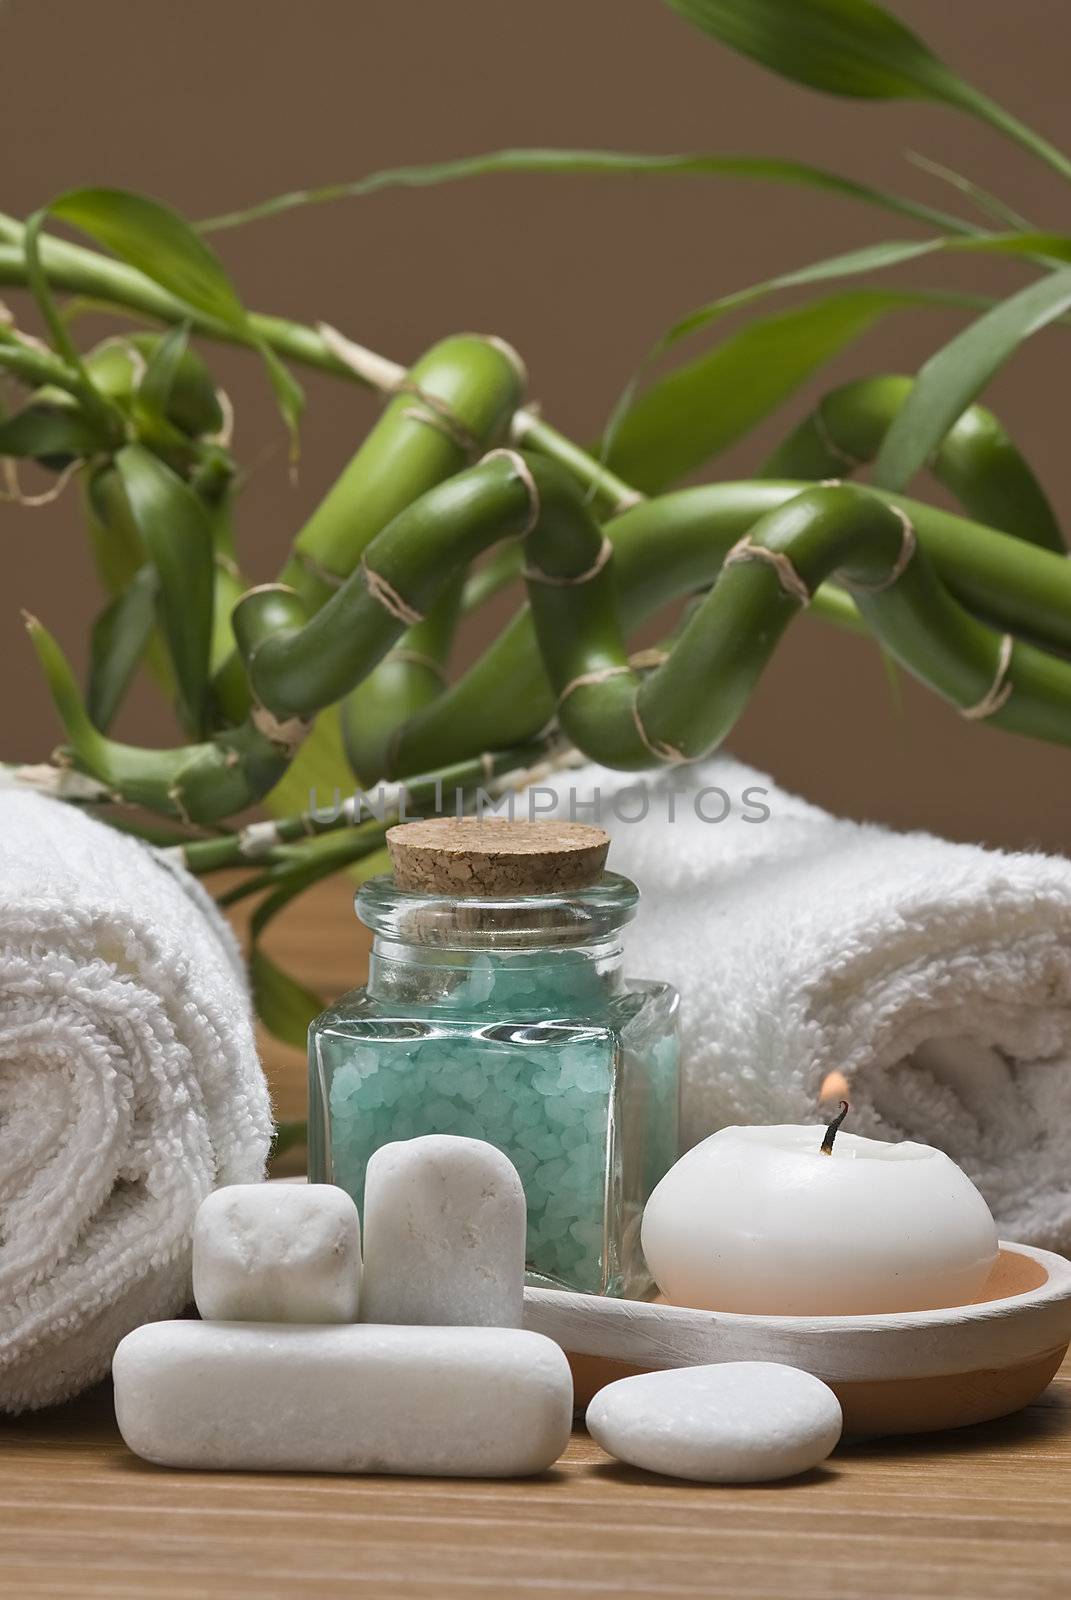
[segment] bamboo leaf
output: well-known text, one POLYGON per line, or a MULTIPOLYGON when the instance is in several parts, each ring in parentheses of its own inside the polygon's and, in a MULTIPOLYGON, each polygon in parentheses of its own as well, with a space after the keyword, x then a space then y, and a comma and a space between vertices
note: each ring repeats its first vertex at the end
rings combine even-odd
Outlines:
POLYGON ((713 153, 651 154, 578 149, 511 148, 438 163, 381 170, 352 181, 288 192, 240 210, 203 220, 198 227, 204 233, 235 227, 303 207, 363 197, 391 188, 423 188, 489 176, 533 174, 641 178, 722 178, 779 183, 818 189, 910 217, 949 232, 972 232, 970 223, 911 200, 806 163, 772 157, 713 153))
POLYGON ((906 159, 921 171, 951 186, 977 207, 979 211, 1007 227, 1027 231, 1031 226, 1027 219, 989 191, 956 170, 914 151, 905 151, 906 159))
POLYGON ((116 188, 89 187, 66 192, 47 207, 51 214, 82 230, 97 242, 193 308, 235 330, 246 327, 247 314, 219 258, 190 225, 171 209, 144 196, 116 188))
POLYGON ((902 490, 926 461, 950 427, 978 396, 995 373, 1025 340, 1071 309, 1071 269, 1065 268, 1019 291, 985 313, 924 364, 908 398, 889 429, 874 467, 874 482, 887 489, 902 490))
MULTIPOLYGON (((194 349, 187 343, 177 363, 167 398, 166 417, 191 438, 218 433, 223 426, 224 418, 217 391, 208 367, 194 349)), ((159 336, 134 334, 129 341, 146 359, 150 368, 161 355, 161 341, 159 336)))
POLYGON ((209 679, 209 663, 213 623, 214 553, 211 527, 206 512, 192 490, 158 458, 139 445, 129 445, 119 452, 115 459, 133 518, 159 578, 160 622, 174 669, 184 719, 195 732, 202 732, 209 679))
POLYGON ((79 229, 197 312, 223 325, 262 354, 282 415, 295 442, 304 393, 255 328, 219 258, 198 232, 177 213, 146 196, 115 188, 92 187, 69 191, 52 202, 47 211, 79 229))
POLYGON ((88 771, 101 764, 107 753, 107 740, 93 724, 86 711, 76 680, 64 653, 53 635, 33 616, 24 611, 23 618, 33 647, 45 676, 54 705, 73 749, 88 771))
POLYGON ((137 403, 155 419, 167 420, 173 390, 188 345, 190 324, 185 322, 171 329, 155 346, 148 358, 145 370, 137 389, 137 403))
MULTIPOLYGON (((1032 233, 977 234, 969 238, 945 236, 923 241, 886 241, 815 262, 709 301, 677 320, 650 349, 615 404, 604 433, 603 452, 612 457, 619 427, 635 403, 642 381, 657 360, 680 341, 734 311, 783 290, 804 287, 884 270, 944 251, 963 250, 1028 257, 1051 255, 1054 260, 1071 260, 1071 235, 1032 233)), ((948 293, 946 303, 978 309, 991 303, 979 297, 948 293)))
POLYGON ((324 1009, 324 1001, 287 974, 267 956, 258 943, 253 942, 249 956, 249 970, 255 1008, 260 1021, 271 1034, 282 1042, 301 1049, 306 1048, 309 1023, 324 1009))
POLYGON ((870 0, 666 0, 671 9, 705 33, 790 80, 827 93, 855 98, 878 99, 901 98, 932 100, 960 106, 969 98, 969 88, 913 32, 870 0))
POLYGON ((277 1124, 269 1157, 270 1162, 292 1149, 305 1144, 307 1137, 307 1124, 305 1120, 295 1120, 277 1124))
POLYGON ((103 732, 107 731, 147 648, 155 625, 159 579, 154 567, 147 563, 135 575, 128 588, 108 604, 94 622, 91 634, 90 668, 86 702, 89 715, 96 727, 103 732))
POLYGON ((609 466, 646 493, 656 493, 710 459, 765 418, 815 371, 892 310, 944 301, 923 291, 845 291, 797 309, 756 320, 709 352, 654 383, 626 412, 616 430, 608 455, 609 466))
POLYGON ((961 251, 1029 258, 1039 255, 1051 256, 1054 260, 1071 261, 1071 236, 1031 231, 977 235, 969 238, 944 237, 920 241, 886 241, 820 260, 707 302, 679 319, 661 339, 655 349, 665 349, 735 309, 745 306, 779 291, 884 270, 939 253, 961 251))
POLYGON ((291 443, 291 461, 295 460, 298 453, 299 427, 304 405, 304 390, 266 341, 258 337, 256 343, 265 366, 279 410, 287 427, 291 443))
POLYGON ((334 870, 334 861, 319 862, 313 853, 310 859, 298 857, 277 887, 258 904, 250 923, 249 968, 255 1008, 260 1021, 274 1037, 297 1048, 306 1049, 309 1023, 324 1009, 324 1000, 284 972, 264 951, 260 942, 266 927, 297 895, 334 870))
POLYGON ((920 38, 872 0, 666 0, 672 10, 715 39, 787 79, 830 94, 863 99, 910 99, 936 102, 974 115, 1033 153, 1065 177, 1071 177, 1071 164, 1063 153, 948 67, 920 38))
POLYGON ((33 405, 0 423, 0 456, 38 459, 46 464, 63 465, 69 458, 90 456, 101 448, 100 435, 78 412, 41 405, 33 405))
POLYGON ((179 472, 189 467, 193 460, 188 437, 172 418, 172 399, 183 363, 188 355, 187 343, 190 323, 186 322, 175 327, 153 348, 132 400, 132 413, 138 439, 179 472))
MULTIPOLYGON (((642 382, 655 362, 678 342, 736 310, 749 306, 783 290, 807 287, 884 270, 948 250, 962 250, 1030 257, 1037 254, 1051 254, 1054 259, 1071 260, 1071 236, 1030 232, 975 235, 969 238, 945 236, 923 241, 886 241, 817 261, 712 300, 690 312, 673 324, 648 352, 615 405, 604 432, 603 452, 613 461, 618 433, 626 417, 633 408, 642 382)), ((943 296, 945 303, 978 309, 990 303, 979 297, 949 293, 943 296)))

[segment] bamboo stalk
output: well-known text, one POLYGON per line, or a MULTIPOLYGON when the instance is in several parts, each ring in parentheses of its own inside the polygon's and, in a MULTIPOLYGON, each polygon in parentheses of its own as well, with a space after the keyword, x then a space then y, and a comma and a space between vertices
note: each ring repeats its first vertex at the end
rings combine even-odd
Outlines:
MULTIPOLYGON (((765 518, 800 497, 800 483, 721 484, 681 492, 635 507, 609 526, 615 573, 603 556, 605 536, 569 478, 541 456, 499 452, 434 488, 392 521, 367 547, 365 564, 306 622, 300 597, 276 585, 246 594, 235 613, 235 629, 257 700, 267 710, 209 743, 172 751, 141 751, 103 739, 87 720, 65 662, 38 624, 31 627, 80 767, 128 798, 185 819, 209 820, 230 814, 267 791, 283 770, 306 716, 349 692, 482 550, 504 538, 524 537, 531 611, 520 615, 465 678, 401 729, 395 749, 399 772, 425 771, 534 739, 560 699, 562 726, 584 752, 611 765, 642 766, 702 743, 716 713, 723 732, 740 707, 732 691, 777 636, 784 603, 770 593, 765 620, 754 611, 755 580, 732 575, 714 591, 738 595, 743 623, 734 623, 722 599, 712 614, 701 607, 665 667, 640 683, 627 665, 627 634, 636 623, 667 600, 714 583, 730 548, 765 518), (709 616, 737 642, 737 665, 721 685, 670 668, 678 650, 690 654, 699 616, 709 616), (645 706, 660 706, 665 681, 681 683, 697 735, 684 741, 646 722, 645 706)), ((839 526, 842 502, 854 507, 864 533, 877 505, 887 519, 896 507, 911 520, 962 625, 951 633, 977 651, 965 606, 994 615, 1008 631, 1027 630, 1057 649, 1071 649, 1071 563, 1046 551, 908 499, 846 489, 828 491, 831 525, 839 526)), ((999 713, 999 724, 1062 739, 1066 662, 1017 648, 1017 692, 999 713)), ((920 590, 920 649, 915 659, 897 623, 887 645, 938 692, 956 696, 946 665, 936 670, 924 628, 937 609, 920 590)), ((887 618, 880 606, 867 617, 882 640, 887 618)), ((814 575, 815 606, 835 565, 814 575)), ((980 668, 969 661, 972 689, 980 668)), ((1000 637, 983 630, 993 649, 1000 637)))
POLYGON ((556 749, 548 740, 543 742, 461 763, 399 782, 381 784, 371 792, 337 797, 329 810, 312 809, 287 818, 257 821, 219 838, 184 841, 171 847, 171 857, 197 875, 259 863, 287 868, 311 838, 364 828, 362 838, 398 819, 427 811, 451 811, 480 794, 490 803, 519 790, 578 759, 574 750, 556 749), (370 813, 364 823, 361 819, 362 809, 370 813))
POLYGON ((406 631, 367 677, 342 700, 340 715, 343 744, 352 769, 365 784, 379 780, 390 768, 392 743, 398 728, 414 714, 435 701, 445 688, 447 662, 459 618, 464 574, 458 572, 423 621, 406 631))
POLYGON ((285 771, 291 751, 286 744, 263 733, 251 719, 209 741, 170 749, 148 750, 108 738, 91 724, 73 673, 57 643, 36 618, 26 616, 26 625, 70 744, 56 759, 97 780, 114 800, 141 805, 160 814, 188 822, 212 822, 241 811, 271 790, 285 771))
MULTIPOLYGON (((949 488, 970 516, 983 524, 1063 554, 1067 547, 1053 509, 1031 469, 994 414, 978 404, 968 408, 944 437, 931 464, 935 477, 949 488)), ((910 377, 882 376, 849 383, 827 394, 763 466, 762 477, 846 477, 875 460, 886 434, 914 386, 910 377)))
POLYGON ((397 369, 391 379, 388 408, 295 539, 293 556, 280 578, 294 587, 313 606, 322 605, 356 566, 370 539, 417 497, 470 462, 503 436, 522 397, 525 375, 518 357, 499 340, 466 334, 440 341, 407 372, 397 369))
MULTIPOLYGON (((625 513, 605 528, 613 546, 620 621, 626 637, 663 606, 714 583, 726 553, 765 514, 783 505, 809 486, 801 482, 756 481, 705 485, 668 494, 625 513)), ((904 497, 869 491, 873 496, 906 511, 942 582, 965 608, 989 618, 996 626, 1041 642, 1047 649, 1071 653, 1071 562, 940 509, 904 497)), ((481 658, 445 692, 432 713, 417 713, 399 733, 394 748, 396 776, 532 737, 554 714, 554 697, 541 658, 530 608, 519 611, 481 658)), ((850 618, 855 609, 832 584, 821 584, 809 609, 830 621, 850 618)))
MULTIPOLYGON (((384 654, 415 610, 436 601, 451 574, 500 537, 524 537, 532 636, 514 633, 510 694, 536 690, 516 714, 531 725, 543 711, 536 676, 542 659, 563 731, 585 754, 608 765, 628 768, 697 757, 728 732, 785 626, 840 568, 872 630, 908 669, 967 713, 980 705, 996 724, 1060 741, 1071 740, 1071 664, 1021 643, 1009 663, 1003 637, 974 618, 945 587, 924 546, 941 546, 940 514, 903 500, 854 489, 751 484, 687 491, 626 513, 611 546, 565 474, 539 457, 500 451, 417 500, 368 546, 368 561, 309 622, 276 627, 277 594, 268 589, 245 597, 235 622, 256 697, 276 716, 307 714, 336 700, 384 654), (627 663, 628 618, 670 597, 672 586, 710 580, 722 573, 658 669, 644 678, 627 663), (738 503, 724 506, 719 540, 711 539, 711 502, 735 487, 738 503), (906 527, 911 527, 910 563, 901 566, 906 527), (647 537, 626 537, 629 522, 645 527, 647 537), (526 652, 535 671, 517 673, 526 652), (613 572, 608 550, 616 549, 620 571, 613 572), (1000 703, 986 706, 986 695, 1000 690, 1000 703)), ((512 744, 483 707, 466 723, 449 695, 437 703, 435 723, 448 729, 451 757, 512 744)), ((1071 629, 1071 570, 1058 558, 988 530, 989 544, 1028 556, 1048 582, 1059 573, 1065 588, 1064 626, 1071 629)), ((399 759, 427 757, 426 714, 401 732, 399 759)), ((502 675, 502 641, 481 662, 480 680, 502 675)), ((943 515, 960 539, 970 525, 943 515)))
POLYGON ((512 421, 511 441, 524 449, 537 451, 565 468, 586 493, 595 511, 601 515, 615 516, 641 502, 644 496, 610 469, 605 463, 596 460, 553 427, 535 411, 528 408, 517 411, 512 421))

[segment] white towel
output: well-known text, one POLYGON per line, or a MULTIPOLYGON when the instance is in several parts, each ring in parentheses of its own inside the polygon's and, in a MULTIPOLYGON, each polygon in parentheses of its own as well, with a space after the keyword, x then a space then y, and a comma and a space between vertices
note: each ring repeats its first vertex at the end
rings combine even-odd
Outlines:
POLYGON ((0 791, 0 1411, 39 1406, 70 1396, 105 1374, 118 1339, 146 1320, 173 1315, 188 1301, 192 1220, 202 1198, 217 1185, 261 1179, 271 1132, 270 1102, 257 1058, 240 951, 209 898, 191 878, 168 867, 149 849, 57 801, 5 788, 0 791))
MULTIPOLYGON (((914 1138, 940 1146, 964 1167, 988 1198, 1004 1237, 1071 1252, 1071 862, 1038 854, 1011 854, 840 820, 778 790, 770 779, 725 757, 643 778, 587 766, 549 781, 558 796, 557 815, 570 816, 569 790, 583 802, 600 790, 601 822, 613 836, 609 865, 636 880, 645 896, 628 943, 630 970, 674 982, 684 997, 684 1147, 729 1123, 818 1122, 817 1095, 826 1073, 840 1068, 850 1084, 852 1130, 884 1139, 914 1138), (667 821, 670 789, 677 791, 674 822, 667 821)), ((574 820, 595 820, 582 805, 574 820)))

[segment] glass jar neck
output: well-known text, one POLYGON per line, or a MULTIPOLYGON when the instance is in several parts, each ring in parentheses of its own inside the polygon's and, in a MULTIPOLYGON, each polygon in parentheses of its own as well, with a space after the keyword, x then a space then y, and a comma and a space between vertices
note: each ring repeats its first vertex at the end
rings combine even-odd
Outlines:
POLYGON ((607 873, 595 886, 566 895, 546 894, 497 899, 430 895, 398 890, 390 878, 373 879, 357 893, 358 915, 374 932, 367 991, 376 998, 412 1006, 430 1004, 457 1012, 577 1016, 602 1008, 623 986, 621 931, 634 914, 639 892, 627 879, 607 873))
POLYGON ((374 998, 412 1004, 429 1004, 459 1012, 576 1016, 600 1009, 622 990, 624 980, 621 944, 610 941, 575 946, 521 950, 456 950, 404 944, 375 935, 370 959, 367 991, 374 998))

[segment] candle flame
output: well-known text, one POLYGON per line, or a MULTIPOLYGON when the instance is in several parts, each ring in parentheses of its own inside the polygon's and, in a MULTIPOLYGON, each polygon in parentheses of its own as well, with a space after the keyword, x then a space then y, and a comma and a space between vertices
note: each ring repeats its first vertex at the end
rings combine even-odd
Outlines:
POLYGON ((827 1074, 822 1083, 819 1093, 819 1099, 820 1103, 841 1101, 847 1098, 849 1090, 848 1083, 843 1073, 838 1069, 834 1069, 827 1074))

